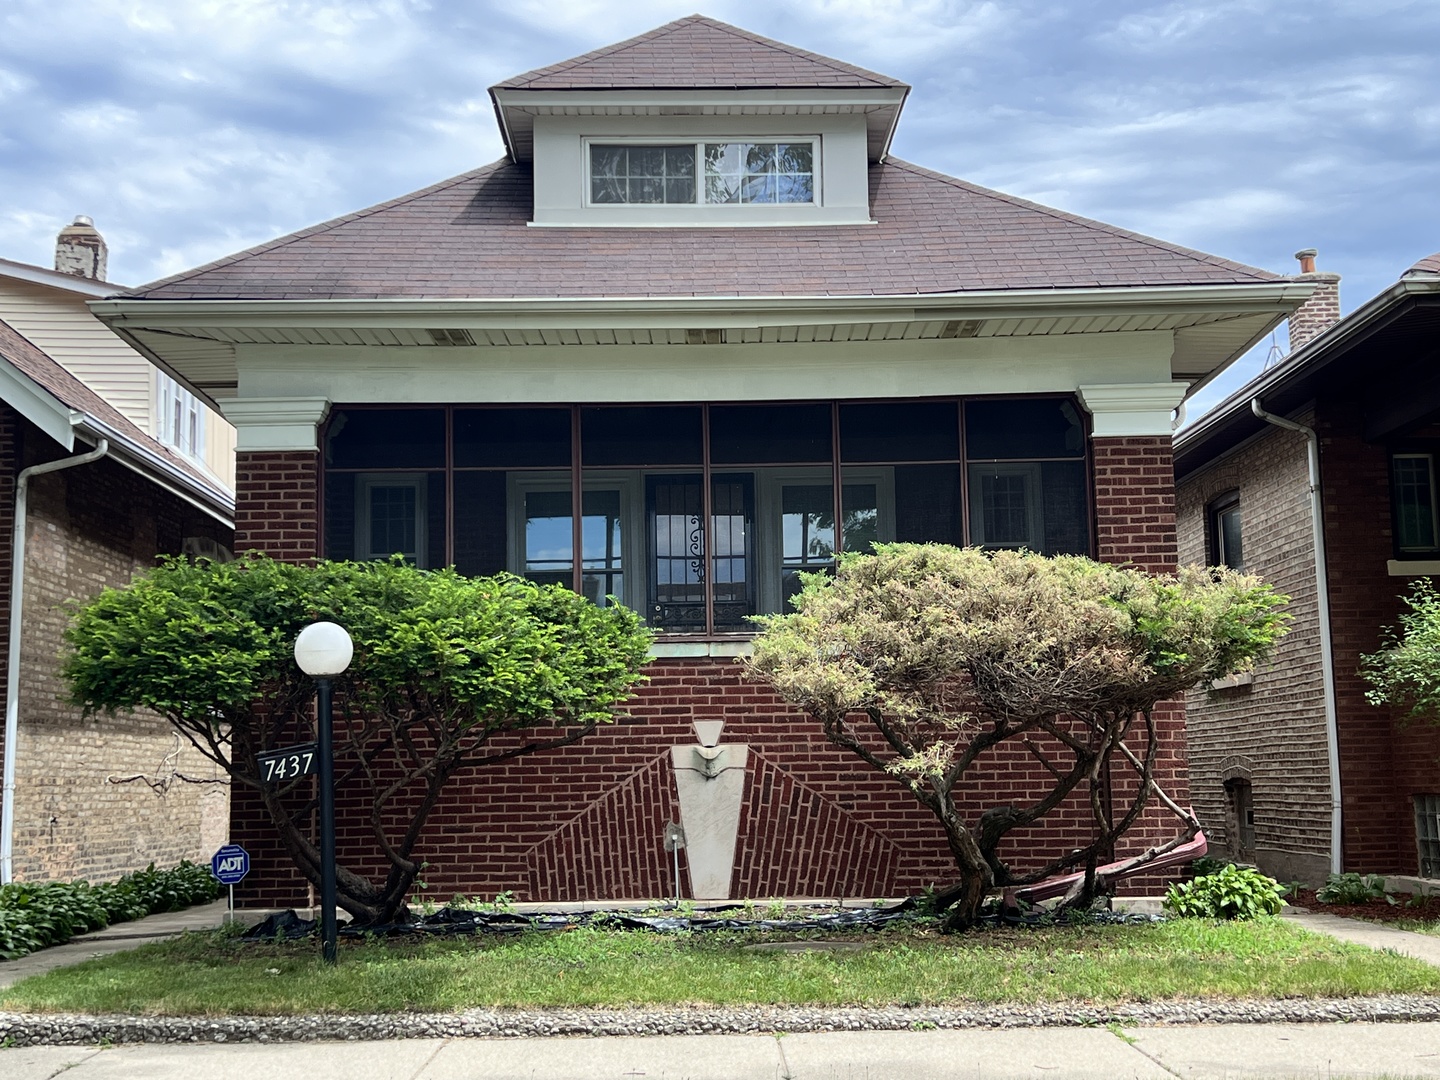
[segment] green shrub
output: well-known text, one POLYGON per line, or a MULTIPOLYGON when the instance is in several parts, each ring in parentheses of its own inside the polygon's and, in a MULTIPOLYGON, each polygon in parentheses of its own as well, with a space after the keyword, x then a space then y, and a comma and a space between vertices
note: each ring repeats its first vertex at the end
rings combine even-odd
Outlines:
POLYGON ((86 882, 36 884, 14 883, 0 887, 0 959, 9 960, 49 946, 61 944, 75 936, 100 929, 112 923, 137 919, 153 913, 173 911, 217 898, 221 888, 206 868, 184 861, 170 870, 157 870, 153 865, 110 883, 94 886, 86 882))
POLYGON ((1162 904, 1166 910, 1183 917, 1226 919, 1250 919, 1265 915, 1276 915, 1285 904, 1279 883, 1255 869, 1228 865, 1219 871, 1196 878, 1189 882, 1172 884, 1162 904))
POLYGON ((1397 901, 1385 891, 1384 878, 1379 875, 1366 875, 1350 872, 1343 874, 1329 876, 1325 885, 1317 890, 1316 897, 1321 903, 1354 905, 1367 903, 1373 900, 1384 899, 1394 906, 1397 901))

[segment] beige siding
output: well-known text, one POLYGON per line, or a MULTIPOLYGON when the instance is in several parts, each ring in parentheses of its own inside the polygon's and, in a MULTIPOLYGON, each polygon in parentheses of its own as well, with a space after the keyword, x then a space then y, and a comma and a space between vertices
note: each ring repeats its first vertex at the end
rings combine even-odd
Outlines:
MULTIPOLYGON (((155 367, 90 313, 83 296, 41 285, 0 277, 0 317, 67 369, 148 434, 158 435, 155 407, 155 367)), ((203 463, 229 490, 235 488, 234 429, 218 412, 206 409, 203 463)))
POLYGON ((145 431, 151 431, 153 369, 150 363, 91 315, 81 296, 26 282, 0 279, 0 316, 145 431))

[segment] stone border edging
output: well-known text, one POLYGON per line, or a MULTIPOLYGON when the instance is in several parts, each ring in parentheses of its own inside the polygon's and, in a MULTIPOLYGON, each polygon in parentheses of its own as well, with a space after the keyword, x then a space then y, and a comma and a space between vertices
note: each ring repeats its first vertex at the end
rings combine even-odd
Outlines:
POLYGON ((1339 999, 1309 999, 1083 1005, 835 1008, 801 1007, 525 1010, 479 1009, 452 1014, 402 1014, 329 1016, 200 1018, 62 1015, 0 1013, 0 1043, 11 1046, 173 1043, 254 1043, 375 1040, 409 1038, 509 1038, 575 1036, 634 1036, 1043 1027, 1091 1027, 1117 1023, 1129 1027, 1185 1024, 1383 1022, 1440 1021, 1440 996, 1409 995, 1339 999))

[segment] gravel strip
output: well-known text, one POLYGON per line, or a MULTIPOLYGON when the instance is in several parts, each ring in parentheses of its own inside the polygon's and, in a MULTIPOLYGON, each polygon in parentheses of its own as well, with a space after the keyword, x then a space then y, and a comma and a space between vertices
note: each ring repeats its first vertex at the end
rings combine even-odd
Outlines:
POLYGON ((1440 997, 1415 995, 1360 998, 1091 1005, 835 1008, 797 1007, 525 1010, 479 1009, 452 1014, 397 1014, 358 1016, 252 1017, 209 1019, 0 1013, 0 1044, 14 1046, 149 1043, 347 1041, 417 1038, 588 1036, 634 1036, 888 1030, 1094 1026, 1116 1023, 1129 1027, 1186 1024, 1440 1021, 1440 997))

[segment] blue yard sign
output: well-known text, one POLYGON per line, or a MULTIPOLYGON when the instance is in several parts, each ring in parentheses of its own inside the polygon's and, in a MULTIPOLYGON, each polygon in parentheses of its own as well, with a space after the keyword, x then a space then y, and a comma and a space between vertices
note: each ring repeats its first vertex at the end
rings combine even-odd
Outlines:
POLYGON ((211 859, 211 874, 222 884, 232 886, 241 881, 248 873, 250 866, 249 856, 243 847, 235 844, 227 844, 218 850, 211 859))

